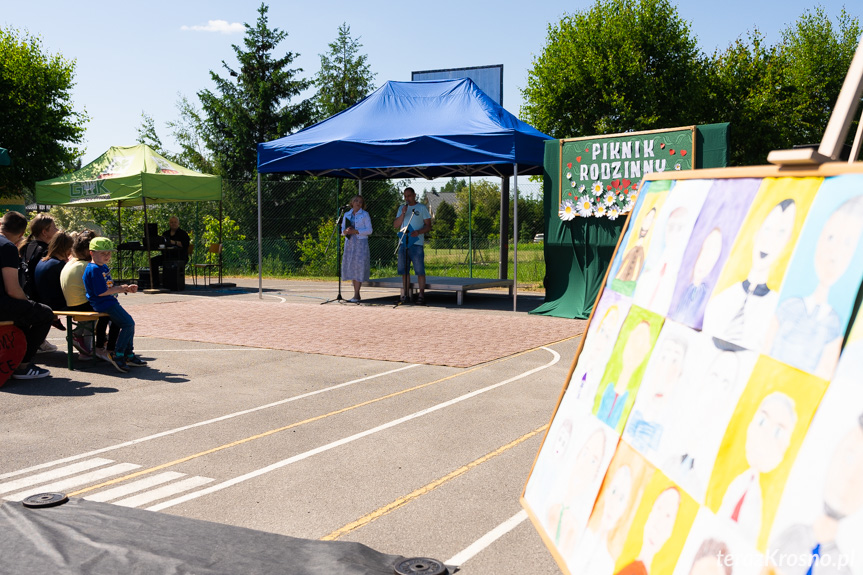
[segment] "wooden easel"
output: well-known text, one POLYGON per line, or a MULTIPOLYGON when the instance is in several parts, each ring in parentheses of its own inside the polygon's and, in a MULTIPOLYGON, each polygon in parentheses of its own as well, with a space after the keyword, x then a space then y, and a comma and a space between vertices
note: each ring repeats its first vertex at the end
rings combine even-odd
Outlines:
MULTIPOLYGON (((861 40, 853 58, 836 103, 827 125, 821 142, 817 150, 809 148, 771 151, 768 157, 768 162, 781 166, 810 166, 838 160, 853 118, 863 93, 863 40, 861 40)), ((863 133, 863 113, 860 120, 849 160, 852 164, 859 155, 863 133)))

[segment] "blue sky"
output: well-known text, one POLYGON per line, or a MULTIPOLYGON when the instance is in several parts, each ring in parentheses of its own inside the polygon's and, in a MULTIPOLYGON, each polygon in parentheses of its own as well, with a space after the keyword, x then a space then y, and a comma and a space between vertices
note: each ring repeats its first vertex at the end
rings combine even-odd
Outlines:
MULTIPOLYGON (((176 105, 180 93, 197 103, 196 92, 212 87, 210 69, 225 77, 220 61, 235 65, 231 44, 242 45, 244 23, 254 23, 260 1, 239 0, 152 0, 141 3, 90 1, 31 0, 6 3, 0 12, 0 25, 27 31, 42 38, 45 49, 76 61, 76 86, 73 93, 74 108, 88 112, 84 164, 114 145, 133 145, 143 110, 153 117, 166 148, 174 147, 164 122, 177 118, 176 105)), ((563 14, 586 9, 594 2, 583 0, 540 0, 532 4, 522 1, 437 0, 433 2, 367 0, 359 1, 320 0, 316 1, 285 0, 270 2, 269 24, 290 34, 277 50, 301 53, 294 65, 304 69, 303 76, 311 78, 319 69, 319 55, 325 53, 343 21, 350 25, 352 35, 361 41, 378 86, 388 80, 410 80, 410 71, 495 64, 504 64, 504 107, 518 115, 529 68, 544 46, 549 22, 558 22, 563 14)), ((811 5, 811 0, 730 0, 710 3, 690 0, 678 3, 678 12, 689 23, 704 52, 711 53, 756 27, 772 42, 811 5)), ((859 0, 824 0, 820 4, 834 19, 843 5, 855 17, 863 15, 859 0)))

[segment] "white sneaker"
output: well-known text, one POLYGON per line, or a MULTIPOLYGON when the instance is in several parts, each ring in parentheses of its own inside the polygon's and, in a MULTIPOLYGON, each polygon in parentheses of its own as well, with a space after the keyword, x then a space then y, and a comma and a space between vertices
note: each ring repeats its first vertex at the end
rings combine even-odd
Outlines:
POLYGON ((350 303, 360 303, 361 301, 361 299, 357 297, 354 297, 350 299, 347 301, 350 303))
POLYGON ((50 352, 57 351, 58 347, 55 345, 45 340, 40 345, 36 353, 46 352, 50 352))

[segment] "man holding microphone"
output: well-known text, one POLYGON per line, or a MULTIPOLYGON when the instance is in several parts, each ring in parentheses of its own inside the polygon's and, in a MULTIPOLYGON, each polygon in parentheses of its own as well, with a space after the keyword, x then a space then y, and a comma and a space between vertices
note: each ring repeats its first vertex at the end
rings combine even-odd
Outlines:
POLYGON ((403 278, 403 289, 401 299, 401 303, 409 302, 408 296, 410 288, 410 265, 412 262, 414 273, 418 276, 419 294, 416 305, 425 305, 424 293, 426 281, 424 265, 424 234, 428 233, 432 227, 430 214, 426 206, 416 202, 416 193, 412 187, 406 187, 403 193, 406 203, 399 207, 394 224, 395 229, 399 230, 398 272, 403 278))

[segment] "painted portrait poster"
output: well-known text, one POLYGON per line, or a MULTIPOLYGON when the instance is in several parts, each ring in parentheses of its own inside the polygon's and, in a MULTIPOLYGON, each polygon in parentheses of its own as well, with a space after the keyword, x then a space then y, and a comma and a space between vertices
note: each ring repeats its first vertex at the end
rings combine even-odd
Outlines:
POLYGON ((692 329, 667 319, 664 323, 645 370, 640 387, 623 435, 627 442, 658 467, 657 455, 660 451, 663 441, 670 441, 668 427, 677 411, 681 406, 678 397, 685 393, 686 381, 684 377, 687 371, 687 365, 694 361, 703 366, 704 357, 693 340, 699 334, 692 329))
POLYGON ((721 518, 734 524, 758 550, 765 551, 768 536, 785 483, 815 410, 827 386, 827 382, 765 356, 759 356, 749 381, 736 407, 720 447, 707 490, 705 505, 721 518))
POLYGON ((655 470, 649 463, 624 442, 620 442, 607 470, 587 526, 576 546, 561 554, 571 574, 615 575, 615 559, 622 553, 628 529, 640 502, 644 489, 655 470))
POLYGON ((742 537, 740 533, 727 523, 718 519, 712 512, 702 507, 697 514, 675 568, 673 575, 762 575, 762 568, 765 563, 764 555, 760 553, 742 537))
POLYGON ((788 479, 771 532, 767 554, 772 560, 775 573, 783 575, 850 575, 863 573, 863 426, 863 383, 859 371, 849 372, 841 362, 836 377, 825 394, 813 419, 788 479))
POLYGON ((719 449, 734 410, 749 379, 758 355, 714 338, 703 332, 694 332, 687 339, 687 360, 683 376, 684 384, 674 399, 674 404, 665 424, 667 429, 655 453, 649 458, 699 503, 703 503, 707 487, 719 449))
POLYGON ((712 184, 712 180, 685 180, 677 183, 669 193, 662 210, 658 217, 650 249, 646 256, 644 266, 636 287, 633 298, 635 304, 661 315, 666 315, 669 307, 683 253, 708 191, 712 184))
MULTIPOLYGON (((548 539, 561 554, 572 549, 578 542, 590 516, 604 476, 618 443, 618 436, 610 429, 588 414, 576 419, 569 440, 569 449, 562 459, 552 458, 558 467, 552 469, 543 461, 543 473, 551 472, 556 480, 547 486, 539 482, 533 482, 533 473, 525 493, 525 497, 542 526, 548 539)), ((541 467, 539 459, 534 473, 541 467)))
POLYGON ((623 324, 599 385, 594 400, 592 412, 597 418, 620 434, 623 429, 639 388, 648 360, 663 323, 663 317, 633 305, 623 324))
POLYGON ((584 346, 579 356, 576 367, 567 387, 566 395, 571 397, 574 409, 583 406, 589 411, 592 407, 592 402, 624 320, 628 313, 630 306, 629 299, 611 290, 606 289, 598 302, 588 329, 584 346))
POLYGON ((863 251, 860 247, 860 239, 863 232, 863 174, 849 174, 825 179, 810 209, 785 277, 776 310, 770 323, 765 341, 764 353, 793 366, 828 380, 834 371, 839 355, 843 338, 863 275, 863 251))
POLYGON ((655 575, 672 573, 686 540, 699 508, 698 504, 660 471, 655 471, 647 481, 635 514, 629 527, 623 547, 615 562, 615 575, 655 575))
POLYGON ((724 340, 754 351, 761 351, 764 338, 779 299, 779 291, 793 250, 811 204, 824 178, 765 178, 742 225, 704 313, 703 330, 724 340))
POLYGON ((635 289, 636 283, 640 275, 655 232, 660 211, 674 181, 661 180, 652 182, 640 193, 624 239, 621 243, 609 273, 608 285, 615 291, 624 295, 631 297, 635 289))
POLYGON ((701 329, 704 310, 723 266, 730 253, 730 249, 758 188, 762 180, 745 178, 715 180, 708 193, 685 250, 678 273, 668 317, 696 329, 701 329))

